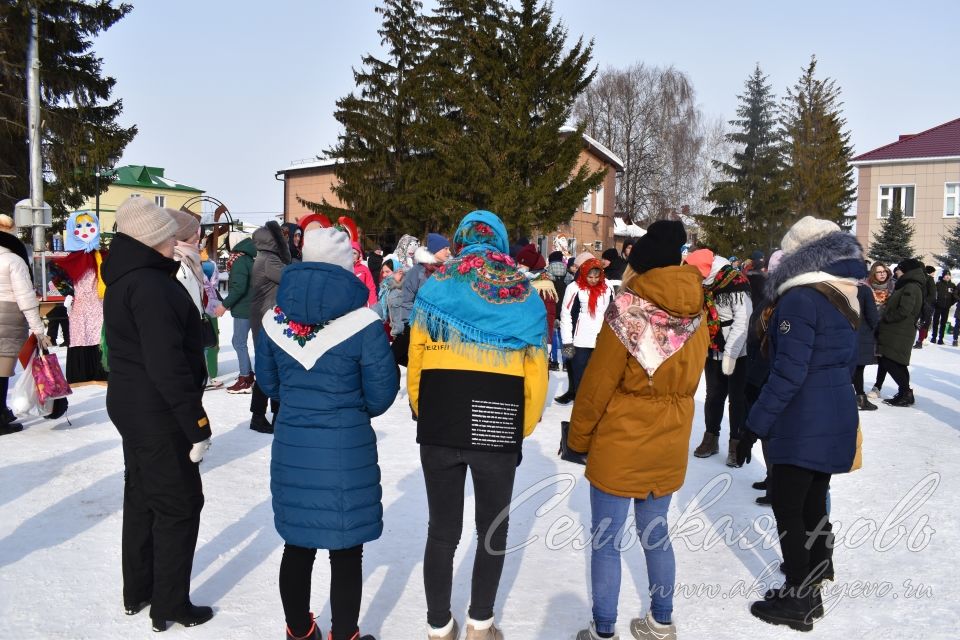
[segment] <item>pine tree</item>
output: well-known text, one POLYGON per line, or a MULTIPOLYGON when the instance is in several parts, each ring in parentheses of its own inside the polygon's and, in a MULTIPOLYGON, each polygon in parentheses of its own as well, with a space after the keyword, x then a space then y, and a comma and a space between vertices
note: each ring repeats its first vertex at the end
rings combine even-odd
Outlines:
POLYGON ((434 48, 426 63, 433 94, 430 130, 435 134, 439 164, 447 190, 448 212, 454 219, 474 208, 490 209, 500 215, 512 233, 525 234, 533 228, 548 229, 569 220, 586 195, 600 184, 605 173, 578 166, 584 127, 569 135, 560 135, 560 130, 570 116, 575 99, 586 89, 595 72, 589 66, 593 46, 580 39, 567 50, 567 31, 561 23, 554 23, 551 5, 534 0, 522 0, 515 10, 501 0, 441 0, 431 22, 434 48))
POLYGON ((958 220, 943 238, 945 250, 945 254, 935 254, 934 256, 941 266, 945 268, 952 269, 960 267, 960 222, 958 220))
POLYGON ((899 204, 895 203, 880 228, 875 234, 868 253, 871 259, 890 264, 897 263, 903 259, 915 256, 916 252, 912 245, 912 240, 915 230, 913 226, 906 221, 899 204))
MULTIPOLYGON (((136 126, 125 128, 116 123, 122 111, 122 100, 110 100, 116 80, 102 74, 102 61, 92 49, 92 39, 122 19, 132 8, 127 4, 113 5, 109 2, 74 0, 0 0, 0 210, 10 213, 18 200, 29 197, 29 155, 27 139, 26 63, 31 6, 38 9, 39 25, 40 81, 42 133, 42 157, 45 180, 44 200, 51 204, 56 220, 62 221, 67 211, 73 210, 96 193, 95 167, 108 168, 118 161, 124 149, 137 133, 136 126), (88 158, 85 166, 80 160, 84 154, 88 158)), ((101 192, 109 186, 108 181, 100 181, 101 192)))
POLYGON ((776 100, 767 78, 758 64, 745 84, 745 91, 739 98, 738 117, 728 123, 736 129, 727 135, 727 140, 737 146, 732 163, 714 163, 727 179, 714 183, 707 199, 717 205, 708 215, 698 216, 698 222, 708 244, 723 255, 746 252, 755 249, 770 249, 777 245, 788 225, 787 204, 779 153, 780 141, 776 124, 776 100))
MULTIPOLYGON (((339 185, 334 188, 339 198, 349 205, 358 223, 367 231, 386 231, 409 230, 417 233, 430 227, 427 221, 438 211, 438 190, 430 182, 430 165, 434 162, 430 142, 424 136, 421 114, 423 108, 421 66, 427 51, 425 32, 426 24, 420 0, 386 0, 376 10, 382 17, 382 25, 378 32, 388 55, 383 60, 368 54, 362 58, 362 69, 353 71, 358 90, 337 101, 335 117, 344 126, 338 142, 327 154, 342 161, 335 166, 339 185)), ((324 200, 319 203, 303 202, 309 209, 329 214, 341 214, 324 200)))
POLYGON ((844 131, 846 124, 841 112, 840 91, 833 79, 816 79, 816 57, 812 56, 809 64, 793 88, 789 89, 782 105, 783 159, 790 198, 790 207, 795 219, 807 215, 830 220, 848 228, 854 219, 846 215, 856 198, 851 164, 852 150, 849 131, 844 131))

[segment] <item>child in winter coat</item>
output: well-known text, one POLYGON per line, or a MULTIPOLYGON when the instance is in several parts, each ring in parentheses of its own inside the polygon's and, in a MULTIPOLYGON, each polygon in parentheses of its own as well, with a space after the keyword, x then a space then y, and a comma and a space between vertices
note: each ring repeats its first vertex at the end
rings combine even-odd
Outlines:
POLYGON ((566 289, 561 307, 561 336, 564 357, 571 373, 568 391, 554 400, 560 404, 568 404, 575 399, 578 387, 596 343, 597 336, 603 324, 604 314, 612 298, 612 288, 606 284, 602 263, 594 257, 586 258, 580 265, 577 278, 566 289))
POLYGON ((219 335, 218 319, 215 314, 220 301, 219 286, 220 275, 215 261, 208 258, 204 259, 201 252, 201 264, 204 276, 203 286, 206 300, 205 311, 217 338, 217 344, 207 349, 205 353, 208 374, 207 389, 218 389, 223 387, 223 383, 216 379, 218 375, 219 335))
POLYGON ((374 307, 377 302, 377 291, 374 279, 369 269, 362 261, 363 253, 359 242, 352 242, 352 249, 354 260, 353 269, 354 273, 368 289, 368 307, 374 307))
POLYGON ((417 433, 429 507, 428 529, 423 571, 427 605, 428 639, 455 640, 460 629, 450 610, 454 555, 462 533, 465 479, 468 469, 472 476, 479 544, 476 551, 466 637, 472 640, 503 640, 494 623, 494 604, 504 563, 510 502, 523 438, 531 434, 541 417, 547 390, 547 368, 545 344, 545 311, 537 293, 506 253, 509 249, 506 230, 496 214, 477 210, 464 218, 453 237, 458 257, 445 263, 420 287, 411 318, 408 378, 410 404, 418 418, 417 433))
POLYGON ((271 460, 271 487, 276 528, 285 543, 278 584, 287 626, 287 638, 319 640, 323 637, 310 612, 311 575, 317 548, 330 550, 331 574, 332 640, 374 640, 358 633, 358 622, 362 591, 362 544, 378 539, 382 531, 382 505, 376 439, 370 420, 389 409, 399 389, 399 376, 377 314, 367 307, 368 290, 354 274, 349 236, 336 228, 310 229, 305 234, 302 263, 289 266, 283 272, 274 307, 263 314, 256 366, 257 381, 267 396, 281 401, 281 410, 276 419, 271 460))
POLYGON ((635 526, 646 560, 651 606, 646 616, 631 620, 632 637, 646 639, 677 638, 672 616, 676 566, 666 518, 672 495, 683 486, 688 458, 687 449, 695 411, 694 398, 705 361, 709 338, 701 291, 702 275, 695 266, 679 264, 686 234, 680 221, 659 221, 652 224, 631 253, 620 293, 609 307, 573 409, 567 443, 570 449, 587 455, 585 476, 590 483, 592 549, 590 569, 593 616, 588 629, 580 631, 576 640, 597 640, 615 637, 621 572, 621 535, 625 526, 635 526), (630 525, 626 524, 631 503, 635 513, 630 525))
POLYGON ((706 427, 702 443, 694 450, 694 456, 702 458, 709 457, 719 452, 719 439, 725 404, 729 402, 730 435, 726 465, 736 468, 736 451, 740 432, 746 419, 746 403, 745 392, 747 372, 746 345, 749 319, 752 313, 749 280, 725 258, 716 255, 709 275, 703 282, 705 307, 707 311, 711 342, 705 369, 706 393, 704 408, 706 427))

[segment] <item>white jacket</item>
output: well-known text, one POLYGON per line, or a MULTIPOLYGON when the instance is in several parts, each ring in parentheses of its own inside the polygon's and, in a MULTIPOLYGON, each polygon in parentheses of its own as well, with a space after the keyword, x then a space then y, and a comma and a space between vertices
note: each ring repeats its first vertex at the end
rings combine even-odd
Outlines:
POLYGON ((613 288, 607 283, 606 291, 598 298, 595 315, 591 316, 588 309, 590 291, 581 288, 575 280, 566 287, 562 303, 560 320, 561 338, 563 344, 572 344, 576 347, 583 348, 595 348, 596 340, 604 321, 604 316, 613 294, 613 288), (576 327, 573 326, 572 310, 579 299, 579 312, 576 327))
POLYGON ((718 353, 710 350, 710 357, 716 360, 721 360, 726 354, 735 360, 746 355, 746 346, 749 327, 749 319, 753 311, 751 298, 748 292, 740 292, 731 296, 721 296, 715 303, 725 342, 724 353, 718 353))
POLYGON ((27 264, 19 256, 4 247, 0 247, 0 301, 16 303, 27 320, 31 333, 45 333, 44 325, 39 314, 39 304, 27 264))
POLYGON ((177 273, 177 278, 188 292, 194 304, 200 313, 202 314, 204 310, 203 302, 203 292, 204 288, 203 283, 197 280, 196 276, 190 268, 185 264, 181 263, 177 273))

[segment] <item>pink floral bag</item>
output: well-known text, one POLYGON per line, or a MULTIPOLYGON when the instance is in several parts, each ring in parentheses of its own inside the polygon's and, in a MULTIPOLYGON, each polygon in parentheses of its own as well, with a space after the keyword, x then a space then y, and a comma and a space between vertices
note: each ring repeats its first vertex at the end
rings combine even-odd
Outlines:
POLYGON ((73 393, 65 377, 55 354, 44 354, 41 350, 33 359, 31 365, 31 373, 36 385, 38 401, 42 405, 49 399, 63 398, 73 393))

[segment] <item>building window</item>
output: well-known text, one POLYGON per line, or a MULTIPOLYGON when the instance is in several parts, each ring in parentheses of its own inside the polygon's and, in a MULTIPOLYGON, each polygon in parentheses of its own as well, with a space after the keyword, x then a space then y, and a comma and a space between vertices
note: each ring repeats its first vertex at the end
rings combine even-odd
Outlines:
POLYGON ((596 192, 596 196, 597 202, 596 211, 597 215, 604 215, 604 187, 601 183, 596 192))
POLYGON ((884 218, 888 217, 890 211, 898 204, 905 217, 914 218, 914 201, 915 187, 912 185, 881 185, 879 188, 879 217, 884 218))
POLYGON ((592 213, 592 201, 593 191, 587 193, 583 201, 582 208, 583 212, 588 213, 592 213))
POLYGON ((960 217, 960 183, 945 183, 944 217, 960 217))
POLYGON ((154 197, 155 201, 156 204, 160 207, 165 207, 165 196, 161 195, 159 195, 154 197))

